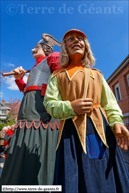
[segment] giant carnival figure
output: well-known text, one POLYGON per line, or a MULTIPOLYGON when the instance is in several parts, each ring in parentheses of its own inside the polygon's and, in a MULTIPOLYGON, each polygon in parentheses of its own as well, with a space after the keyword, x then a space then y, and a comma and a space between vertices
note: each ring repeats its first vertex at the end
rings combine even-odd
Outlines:
POLYGON ((32 49, 33 58, 36 59, 36 63, 30 72, 27 84, 24 83, 23 78, 25 74, 25 70, 21 67, 19 67, 13 70, 15 81, 19 88, 24 94, 21 104, 14 132, 9 149, 5 163, 0 181, 0 185, 52 185, 53 181, 53 176, 54 172, 56 149, 57 140, 59 125, 59 121, 52 118, 47 112, 44 107, 43 102, 49 76, 55 70, 60 69, 59 62, 59 53, 57 52, 53 53, 53 47, 55 44, 59 46, 61 45, 58 41, 48 34, 43 34, 43 39, 39 41, 34 49, 32 49))
POLYGON ((48 112, 55 118, 60 118, 60 123, 57 150, 55 171, 54 180, 54 185, 62 185, 62 193, 105 193, 109 192, 116 193, 127 193, 129 190, 129 175, 123 158, 120 149, 128 150, 129 146, 129 133, 122 120, 122 113, 110 88, 106 82, 101 72, 97 69, 90 67, 96 63, 89 45, 86 35, 81 31, 73 29, 65 33, 62 41, 60 57, 60 64, 61 68, 53 73, 49 79, 44 100, 44 104, 48 112))

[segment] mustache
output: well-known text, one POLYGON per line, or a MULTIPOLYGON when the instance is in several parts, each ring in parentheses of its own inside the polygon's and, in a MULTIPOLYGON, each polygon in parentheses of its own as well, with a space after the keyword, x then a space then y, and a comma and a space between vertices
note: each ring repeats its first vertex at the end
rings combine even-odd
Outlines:
POLYGON ((34 54, 38 52, 34 51, 31 53, 34 54))

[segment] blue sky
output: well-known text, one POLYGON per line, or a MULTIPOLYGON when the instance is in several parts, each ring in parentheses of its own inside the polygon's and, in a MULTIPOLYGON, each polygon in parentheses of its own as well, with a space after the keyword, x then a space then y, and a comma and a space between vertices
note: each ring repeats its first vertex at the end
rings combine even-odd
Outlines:
MULTIPOLYGON (((65 32, 73 28, 81 30, 86 34, 91 46, 92 51, 96 59, 96 64, 94 67, 102 71, 106 80, 120 64, 125 58, 128 54, 128 1, 1 1, 1 70, 6 68, 10 71, 15 68, 21 66, 27 70, 32 68, 35 64, 35 60, 32 56, 31 50, 37 43, 41 38, 42 33, 46 33, 50 34, 56 38, 60 43, 65 32)), ((21 100, 24 95, 20 92, 15 84, 13 76, 9 76, 3 85, 2 83, 0 94, 0 99, 8 101, 10 97, 17 98, 21 100)), ((60 51, 60 47, 55 46, 53 51, 60 51)), ((25 80, 28 79, 26 75, 25 80)))

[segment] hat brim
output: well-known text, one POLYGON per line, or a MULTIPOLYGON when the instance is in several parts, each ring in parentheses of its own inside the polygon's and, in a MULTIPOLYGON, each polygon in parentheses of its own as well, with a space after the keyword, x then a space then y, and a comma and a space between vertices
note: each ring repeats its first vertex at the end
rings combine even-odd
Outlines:
POLYGON ((81 31, 76 29, 72 29, 68 31, 64 34, 63 39, 71 32, 73 32, 80 33, 83 37, 87 39, 86 35, 81 31))

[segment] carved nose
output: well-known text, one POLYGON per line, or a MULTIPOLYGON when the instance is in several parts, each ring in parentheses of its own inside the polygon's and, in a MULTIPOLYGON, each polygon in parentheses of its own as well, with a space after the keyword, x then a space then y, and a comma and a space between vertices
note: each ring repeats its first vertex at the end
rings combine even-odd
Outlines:
POLYGON ((73 41, 78 42, 79 41, 78 38, 74 38, 76 39, 73 41))

